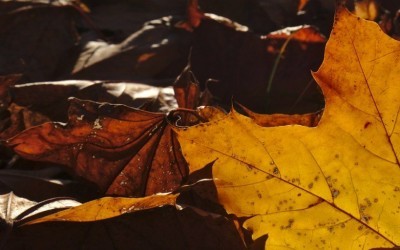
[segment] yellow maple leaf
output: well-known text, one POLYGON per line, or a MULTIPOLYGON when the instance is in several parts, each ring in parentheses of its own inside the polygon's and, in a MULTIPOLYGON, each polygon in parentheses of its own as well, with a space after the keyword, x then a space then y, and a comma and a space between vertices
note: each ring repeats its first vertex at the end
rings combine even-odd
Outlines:
POLYGON ((253 239, 268 234, 266 249, 367 249, 375 247, 392 247, 400 244, 400 123, 398 118, 400 107, 400 43, 386 36, 376 24, 354 16, 340 6, 336 14, 334 28, 327 44, 323 64, 313 76, 324 92, 326 107, 317 127, 293 125, 263 128, 256 124, 253 120, 233 111, 222 119, 183 130, 177 131, 184 155, 189 164, 191 173, 214 161, 213 176, 218 192, 219 201, 229 213, 250 217, 243 225, 253 232, 253 239))
POLYGON ((109 219, 126 213, 130 213, 167 205, 176 205, 176 201, 177 195, 173 194, 158 194, 141 198, 105 197, 85 203, 79 206, 74 207, 36 219, 25 223, 28 225, 39 223, 54 221, 83 222, 88 222, 109 219))

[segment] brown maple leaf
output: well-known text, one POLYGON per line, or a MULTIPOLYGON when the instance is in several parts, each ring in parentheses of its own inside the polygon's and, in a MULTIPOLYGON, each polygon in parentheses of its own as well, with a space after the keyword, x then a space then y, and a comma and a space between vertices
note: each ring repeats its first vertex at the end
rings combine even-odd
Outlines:
POLYGON ((71 98, 67 124, 53 122, 40 125, 26 130, 6 141, 6 145, 12 148, 18 154, 27 159, 57 163, 68 166, 72 173, 93 184, 102 193, 110 195, 142 197, 157 193, 174 191, 184 182, 188 174, 187 165, 182 155, 179 143, 172 128, 177 124, 182 125, 190 125, 209 120, 206 118, 212 114, 221 112, 209 108, 196 111, 192 109, 198 106, 200 95, 199 86, 195 81, 189 68, 186 68, 178 79, 175 87, 177 100, 181 108, 167 113, 154 113, 128 107, 124 105, 115 105, 71 98))
POLYGON ((7 141, 7 145, 13 148, 15 152, 28 159, 40 161, 47 161, 67 165, 77 175, 96 185, 101 192, 110 195, 133 196, 144 196, 161 192, 168 192, 178 188, 187 174, 187 167, 180 151, 180 147, 177 141, 165 114, 161 113, 152 113, 132 108, 122 105, 115 105, 75 99, 70 99, 69 121, 67 125, 59 123, 47 123, 31 128, 7 141))

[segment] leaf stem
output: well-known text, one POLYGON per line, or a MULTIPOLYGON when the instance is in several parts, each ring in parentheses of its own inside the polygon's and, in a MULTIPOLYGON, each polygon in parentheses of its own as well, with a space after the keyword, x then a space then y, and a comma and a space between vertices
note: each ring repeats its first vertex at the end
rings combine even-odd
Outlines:
POLYGON ((272 86, 278 67, 280 61, 289 43, 298 31, 296 31, 289 35, 282 46, 279 53, 275 59, 273 67, 270 74, 268 82, 266 92, 267 100, 266 109, 268 106, 268 102, 272 86))

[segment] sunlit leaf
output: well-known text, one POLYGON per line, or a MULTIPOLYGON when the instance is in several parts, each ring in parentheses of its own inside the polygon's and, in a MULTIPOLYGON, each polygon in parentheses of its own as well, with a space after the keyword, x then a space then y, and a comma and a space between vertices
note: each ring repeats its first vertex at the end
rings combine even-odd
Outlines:
POLYGON ((31 221, 27 224, 33 224, 54 221, 83 222, 97 221, 112 218, 127 213, 168 205, 175 206, 177 195, 170 194, 161 195, 155 195, 142 198, 121 198, 105 197, 85 203, 79 206, 62 211, 31 221))
POLYGON ((293 125, 263 128, 250 119, 233 111, 223 119, 200 125, 179 132, 179 140, 191 171, 196 171, 214 160, 213 175, 218 192, 219 200, 230 213, 251 218, 243 225, 253 232, 253 239, 268 234, 266 249, 367 249, 377 247, 391 247, 400 245, 400 123, 398 118, 400 109, 399 64, 400 43, 385 35, 376 24, 354 16, 342 7, 337 10, 335 25, 327 45, 323 64, 314 76, 325 96, 326 107, 317 127, 293 125))
POLYGON ((4 222, 11 226, 14 221, 19 221, 23 219, 28 216, 32 216, 40 213, 57 209, 64 209, 80 205, 80 203, 74 200, 67 198, 60 198, 50 199, 39 203, 25 198, 20 197, 16 195, 12 192, 0 195, 0 222, 4 222))

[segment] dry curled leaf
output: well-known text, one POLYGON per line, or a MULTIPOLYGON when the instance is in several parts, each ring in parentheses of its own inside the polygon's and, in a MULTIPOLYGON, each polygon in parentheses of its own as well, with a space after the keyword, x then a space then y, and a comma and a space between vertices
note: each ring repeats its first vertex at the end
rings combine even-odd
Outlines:
POLYGON ((398 83, 400 77, 399 62, 400 43, 385 35, 376 24, 357 17, 341 7, 337 11, 335 25, 327 45, 323 63, 319 70, 313 75, 325 95, 326 107, 317 127, 293 125, 263 128, 250 119, 233 111, 223 119, 203 124, 178 132, 180 142, 191 172, 198 170, 213 160, 213 176, 218 192, 219 200, 230 213, 250 218, 243 225, 253 232, 253 239, 268 234, 266 249, 322 249, 326 248, 363 249, 400 246, 399 226, 400 222, 400 123, 398 118, 400 109, 400 94, 398 83))
POLYGON ((0 243, 0 249, 6 249, 5 247, 9 238, 12 234, 13 227, 17 225, 22 221, 44 214, 54 212, 60 209, 64 209, 80 205, 80 203, 74 200, 67 198, 56 198, 47 200, 40 203, 23 198, 16 195, 12 192, 0 195, 0 236, 1 234, 0 243))
POLYGON ((115 105, 70 99, 69 121, 67 125, 56 123, 48 123, 26 130, 7 141, 7 145, 13 148, 15 152, 28 159, 40 161, 46 161, 58 163, 68 166, 73 173, 96 186, 100 192, 110 195, 131 196, 139 197, 162 192, 168 192, 174 190, 181 185, 187 174, 187 167, 180 150, 179 144, 165 114, 161 113, 153 113, 127 107, 123 105, 115 105))
POLYGON ((242 110, 250 117, 254 120, 254 122, 260 126, 265 127, 272 127, 277 126, 292 125, 296 124, 299 125, 312 127, 317 126, 321 117, 322 111, 313 113, 303 114, 295 114, 291 115, 283 114, 260 114, 253 112, 245 107, 241 105, 239 105, 242 110))

